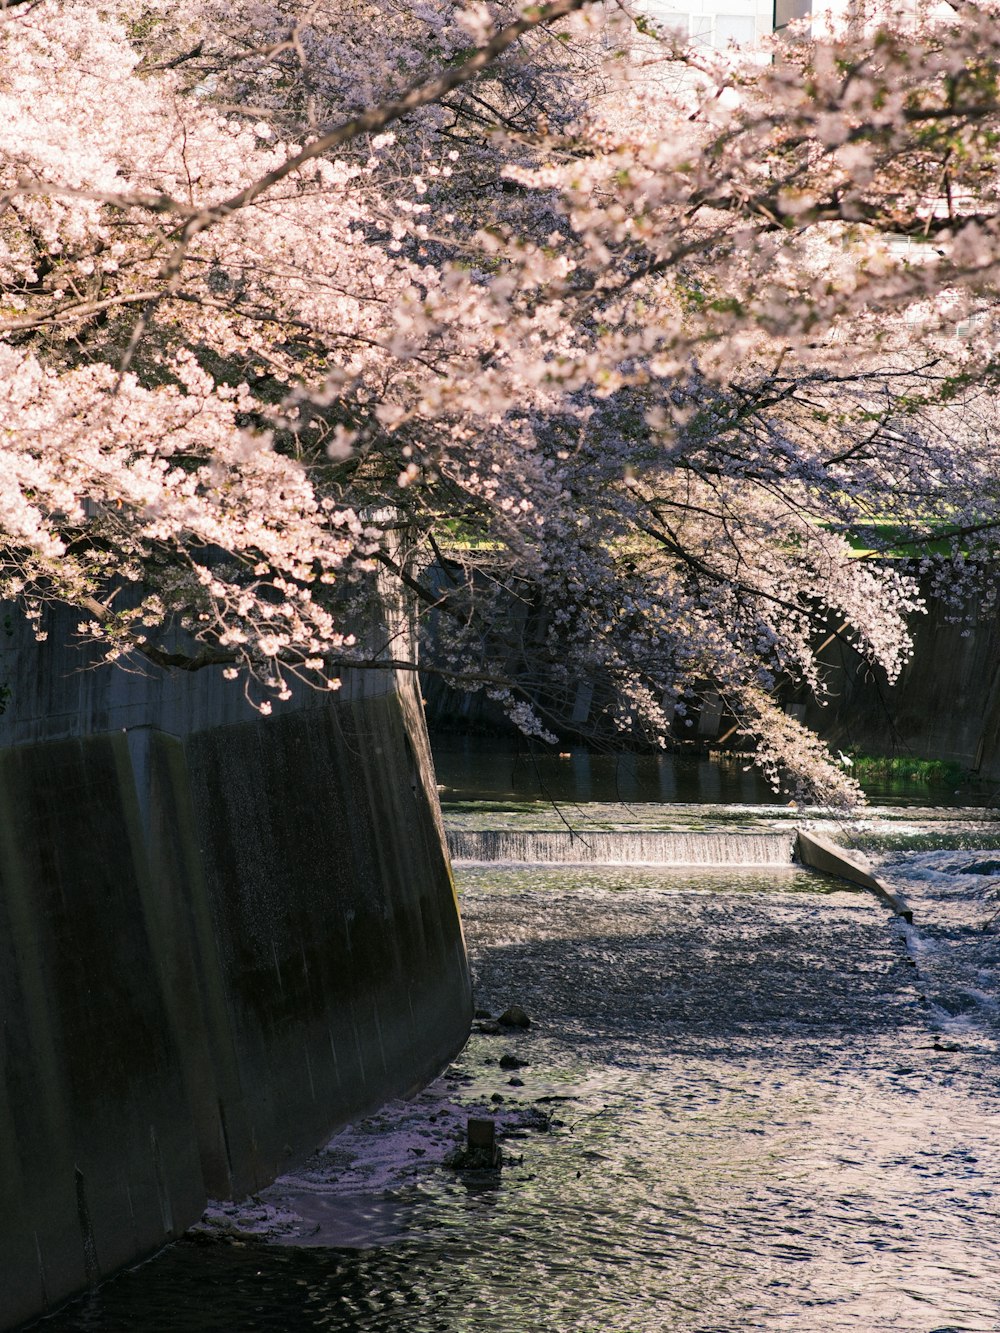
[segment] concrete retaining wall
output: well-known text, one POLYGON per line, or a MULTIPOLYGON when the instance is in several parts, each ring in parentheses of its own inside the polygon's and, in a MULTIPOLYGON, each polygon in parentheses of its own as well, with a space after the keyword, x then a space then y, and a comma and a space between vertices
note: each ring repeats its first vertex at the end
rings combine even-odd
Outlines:
MULTIPOLYGON (((915 652, 894 684, 889 685, 881 668, 872 668, 847 642, 834 636, 818 655, 830 697, 821 708, 807 688, 784 690, 780 701, 834 748, 855 749, 866 754, 952 761, 988 780, 1000 781, 1000 615, 975 597, 966 602, 964 619, 956 621, 951 609, 927 590, 927 613, 910 617, 915 652)), ((465 695, 430 675, 424 681, 431 731, 515 735, 500 706, 481 694, 465 695)), ((564 735, 603 736, 614 746, 627 743, 600 714, 599 705, 608 691, 607 681, 598 681, 596 696, 588 683, 578 682, 569 690, 553 679, 544 682, 550 704, 567 719, 564 735)), ((711 740, 731 724, 708 706, 701 712, 696 736, 679 723, 675 729, 675 741, 711 740)))
POLYGON ((909 623, 914 637, 914 654, 895 683, 889 686, 881 669, 872 669, 844 642, 835 638, 821 653, 822 668, 833 699, 822 709, 804 693, 795 696, 804 707, 805 722, 834 747, 856 748, 863 753, 946 760, 978 773, 983 778, 1000 780, 1000 618, 993 607, 981 611, 977 598, 966 604, 967 619, 957 624, 946 606, 929 594, 927 615, 914 615, 909 623))
POLYGON ((0 735, 0 1328, 12 1328, 176 1235, 198 1218, 207 1196, 239 1197, 266 1184, 347 1121, 424 1084, 462 1047, 471 1019, 470 982, 419 702, 411 681, 384 672, 358 676, 333 699, 304 694, 262 719, 217 672, 126 675, 106 667, 83 672, 64 617, 53 618, 51 642, 39 648, 21 636, 3 660, 13 696, 0 735))
POLYGON ((863 887, 876 894, 892 911, 908 920, 912 920, 912 914, 903 899, 890 891, 883 881, 877 876, 864 854, 853 849, 845 849, 826 837, 814 831, 799 830, 796 836, 796 854, 799 861, 810 868, 826 873, 863 887))

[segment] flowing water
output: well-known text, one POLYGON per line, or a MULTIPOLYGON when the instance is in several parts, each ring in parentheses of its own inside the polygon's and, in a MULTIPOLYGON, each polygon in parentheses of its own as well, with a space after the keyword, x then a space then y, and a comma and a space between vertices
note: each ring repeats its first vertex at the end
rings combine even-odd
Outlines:
POLYGON ((449 851, 454 862, 510 862, 524 864, 595 864, 625 866, 681 865, 748 866, 787 866, 792 860, 795 830, 773 831, 682 832, 640 828, 609 831, 584 827, 577 830, 453 829, 448 832, 449 851))
POLYGON ((330 1333, 726 1333, 744 1330, 992 1333, 1000 1328, 1000 1073, 998 1064, 1000 957, 1000 851, 889 852, 883 871, 915 909, 911 927, 870 897, 791 866, 748 870, 493 865, 461 868, 458 876, 480 1007, 494 1016, 515 1001, 532 1015, 530 1030, 502 1028, 484 1017, 463 1054, 433 1087, 353 1127, 256 1202, 217 1209, 204 1236, 181 1243, 44 1325, 56 1331, 326 1330, 330 1333), (470 1113, 497 1119, 507 1163, 500 1172, 460 1173, 442 1163, 470 1113))

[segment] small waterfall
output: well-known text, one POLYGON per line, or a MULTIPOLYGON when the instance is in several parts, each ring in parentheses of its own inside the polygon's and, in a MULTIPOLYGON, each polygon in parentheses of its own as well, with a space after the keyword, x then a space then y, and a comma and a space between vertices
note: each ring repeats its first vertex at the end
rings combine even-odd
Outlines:
POLYGON ((789 865, 792 861, 796 830, 768 832, 631 830, 583 832, 491 829, 471 831, 448 830, 450 857, 457 862, 500 862, 530 864, 662 865, 666 866, 789 865))

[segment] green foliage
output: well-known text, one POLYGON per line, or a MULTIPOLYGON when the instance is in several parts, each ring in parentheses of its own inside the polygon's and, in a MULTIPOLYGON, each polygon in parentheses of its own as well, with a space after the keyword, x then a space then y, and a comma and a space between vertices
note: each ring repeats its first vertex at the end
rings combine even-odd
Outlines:
POLYGON ((956 762, 937 759, 928 760, 906 755, 876 756, 853 752, 847 752, 851 762, 851 772, 861 783, 885 781, 917 783, 935 787, 954 787, 959 784, 978 780, 977 776, 956 762))

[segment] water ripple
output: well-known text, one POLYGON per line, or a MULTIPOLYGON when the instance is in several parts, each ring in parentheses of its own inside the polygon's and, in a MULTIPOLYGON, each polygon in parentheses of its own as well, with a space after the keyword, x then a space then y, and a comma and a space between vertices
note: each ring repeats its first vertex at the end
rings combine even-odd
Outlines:
POLYGON ((468 869, 459 881, 480 1003, 495 1013, 516 1000, 535 1020, 527 1033, 476 1034, 450 1074, 412 1104, 389 1110, 337 1140, 305 1170, 268 1193, 277 1204, 314 1211, 320 1243, 278 1247, 183 1244, 49 1323, 50 1332, 320 1330, 333 1333, 729 1333, 746 1330, 846 1333, 995 1333, 1000 1327, 1000 1104, 995 1048, 998 944, 979 929, 992 894, 988 856, 971 869, 910 857, 887 867, 906 887, 918 925, 906 929, 866 895, 835 890, 803 872, 774 870, 741 877, 650 871, 468 869), (481 1188, 440 1168, 444 1148, 471 1108, 495 1115, 509 1131, 508 1163, 496 1188, 481 1188), (505 1051, 525 1061, 514 1087, 498 1059, 505 1051))

